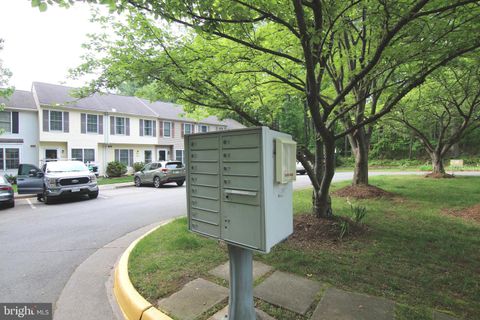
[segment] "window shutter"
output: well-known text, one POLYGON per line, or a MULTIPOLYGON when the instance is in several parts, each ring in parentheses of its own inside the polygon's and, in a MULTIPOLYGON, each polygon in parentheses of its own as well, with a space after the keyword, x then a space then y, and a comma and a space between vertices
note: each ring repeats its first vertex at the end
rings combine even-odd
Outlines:
POLYGON ((185 125, 183 122, 181 125, 181 137, 183 138, 184 137, 185 125))
POLYGON ((195 125, 193 124, 191 124, 191 132, 192 134, 195 133, 195 125))
POLYGON ((130 134, 130 120, 129 118, 125 118, 125 133, 128 137, 130 134))
POLYGON ((17 112, 13 112, 11 113, 12 117, 12 133, 14 134, 18 134, 19 132, 19 113, 17 112))
POLYGON ((110 133, 111 135, 115 135, 115 118, 114 116, 110 116, 110 133))
POLYGON ((69 112, 63 112, 63 132, 67 132, 68 134, 69 130, 69 112))
POLYGON ((103 134, 103 115, 99 115, 98 118, 98 127, 99 131, 98 132, 99 134, 103 134))
POLYGON ((141 119, 139 121, 140 132, 140 136, 144 136, 144 121, 145 120, 141 119))
POLYGON ((171 124, 171 137, 174 138, 175 136, 175 122, 172 121, 171 124))
POLYGON ((81 113, 81 133, 84 134, 86 133, 86 115, 85 113, 81 113))
POLYGON ((152 121, 152 131, 153 137, 156 137, 156 131, 157 121, 153 120, 152 121))
POLYGON ((159 137, 163 137, 163 121, 160 120, 159 123, 159 137))
POLYGON ((129 166, 133 166, 133 158, 134 152, 133 154, 133 149, 129 149, 129 166))
POLYGON ((48 132, 49 130, 49 110, 43 110, 43 130, 44 132, 48 132))
POLYGON ((114 152, 115 161, 118 162, 119 162, 120 158, 120 151, 119 149, 115 149, 114 152))

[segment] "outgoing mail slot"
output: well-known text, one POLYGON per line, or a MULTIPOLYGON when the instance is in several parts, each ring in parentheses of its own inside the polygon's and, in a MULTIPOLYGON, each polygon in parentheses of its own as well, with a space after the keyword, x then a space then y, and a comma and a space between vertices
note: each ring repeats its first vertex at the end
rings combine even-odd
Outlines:
POLYGON ((218 141, 218 137, 204 137, 200 138, 192 138, 190 141, 189 145, 191 150, 199 150, 218 149, 219 144, 218 141))
POLYGON ((217 237, 217 239, 220 235, 220 227, 217 225, 207 223, 199 221, 193 219, 190 223, 191 229, 200 233, 210 236, 217 237))
POLYGON ((233 190, 235 189, 226 189, 223 191, 224 195, 224 201, 244 204, 255 205, 259 205, 259 195, 257 191, 233 190))
POLYGON ((223 163, 222 167, 222 171, 223 175, 238 175, 243 176, 258 177, 260 173, 260 164, 258 163, 223 163))
POLYGON ((219 213, 216 213, 207 211, 199 210, 201 209, 192 208, 191 214, 193 219, 198 220, 196 221, 201 221, 213 224, 219 225, 220 221, 220 218, 219 213))
POLYGON ((205 186, 218 188, 219 186, 219 176, 217 175, 197 174, 191 174, 190 176, 191 184, 189 184, 193 187, 194 186, 205 186))
POLYGON ((202 210, 215 212, 219 212, 220 208, 220 202, 217 200, 206 199, 204 198, 200 198, 192 196, 190 202, 191 200, 191 204, 192 208, 200 209, 202 210))
POLYGON ((218 161, 219 159, 219 151, 217 150, 196 150, 190 152, 190 157, 191 161, 218 161))
POLYGON ((230 161, 239 162, 256 162, 260 161, 260 158, 261 152, 259 148, 250 148, 246 149, 232 149, 224 150, 221 154, 220 156, 224 162, 232 162, 230 161))
POLYGON ((188 168, 192 173, 195 173, 217 174, 219 173, 219 167, 218 163, 201 162, 197 162, 191 161, 188 168))
POLYGON ((227 135, 222 138, 222 148, 224 149, 237 148, 252 148, 257 147, 260 145, 260 141, 259 137, 261 137, 257 134, 243 134, 241 135, 227 135))
POLYGON ((258 191, 260 190, 260 178, 258 177, 244 177, 240 176, 234 177, 228 176, 224 176, 222 180, 224 189, 225 188, 240 189, 258 191))

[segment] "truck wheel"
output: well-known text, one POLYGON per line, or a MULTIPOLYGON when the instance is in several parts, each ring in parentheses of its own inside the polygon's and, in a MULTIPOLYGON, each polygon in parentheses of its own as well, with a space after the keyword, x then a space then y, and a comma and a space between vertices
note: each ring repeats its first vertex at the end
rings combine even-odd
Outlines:
POLYGON ((43 196, 43 200, 45 204, 51 204, 52 200, 52 197, 48 196, 46 190, 44 190, 43 196))
POLYGON ((96 199, 98 196, 99 192, 97 191, 95 192, 89 193, 88 195, 90 199, 96 199))

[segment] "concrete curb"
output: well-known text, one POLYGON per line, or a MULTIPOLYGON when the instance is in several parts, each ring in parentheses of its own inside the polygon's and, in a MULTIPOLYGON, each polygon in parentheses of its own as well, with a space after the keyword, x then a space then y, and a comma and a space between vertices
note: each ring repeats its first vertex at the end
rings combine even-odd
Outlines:
POLYGON ((114 282, 114 286, 113 290, 116 300, 126 320, 174 320, 157 309, 137 292, 130 280, 128 273, 128 264, 129 256, 132 251, 139 242, 142 239, 160 227, 172 222, 175 219, 171 219, 162 223, 132 242, 122 255, 115 269, 114 282))

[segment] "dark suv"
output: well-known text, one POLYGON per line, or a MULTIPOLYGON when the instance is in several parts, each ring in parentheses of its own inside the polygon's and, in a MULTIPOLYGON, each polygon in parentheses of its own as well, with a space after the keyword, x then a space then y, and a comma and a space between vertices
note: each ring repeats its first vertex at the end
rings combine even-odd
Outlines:
POLYGON ((97 198, 99 191, 95 174, 89 171, 89 170, 82 161, 58 160, 60 161, 51 161, 44 164, 41 169, 31 164, 20 164, 18 171, 17 182, 18 194, 37 194, 37 200, 43 199, 46 204, 50 203, 52 199, 66 196, 86 194, 92 199, 97 198))

